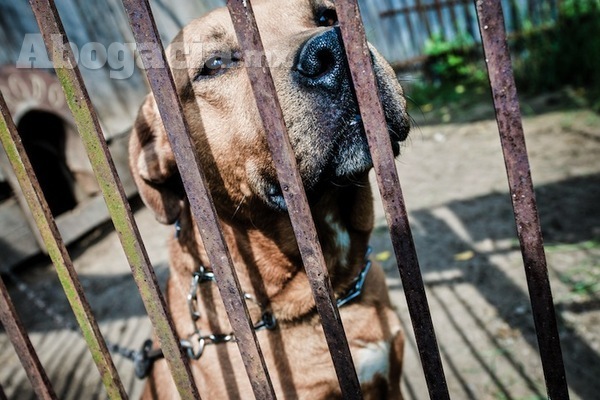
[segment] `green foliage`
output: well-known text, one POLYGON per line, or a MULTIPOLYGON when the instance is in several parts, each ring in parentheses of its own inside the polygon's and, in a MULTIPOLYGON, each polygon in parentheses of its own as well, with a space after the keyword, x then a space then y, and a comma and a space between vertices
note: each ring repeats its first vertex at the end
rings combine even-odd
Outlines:
POLYGON ((425 67, 426 71, 430 78, 437 82, 452 83, 463 83, 464 79, 469 79, 475 71, 471 62, 473 55, 472 49, 475 44, 471 36, 461 33, 451 40, 446 40, 439 34, 435 34, 425 43, 424 52, 428 57, 428 61, 425 67))
POLYGON ((486 70, 483 60, 476 44, 471 36, 465 33, 446 41, 441 35, 435 34, 426 42, 424 51, 428 58, 424 66, 422 79, 410 82, 406 86, 409 99, 409 112, 417 118, 421 115, 427 114, 426 122, 446 122, 453 121, 467 107, 484 100, 489 102, 489 95, 486 70))
MULTIPOLYGON (((577 98, 565 99, 568 104, 586 105, 600 113, 600 0, 561 0, 557 21, 539 26, 528 20, 519 22, 520 32, 511 36, 510 43, 517 86, 520 94, 525 97, 534 97, 540 94, 556 91, 569 87, 574 90, 568 90, 577 98)), ((422 79, 407 83, 407 94, 412 102, 412 115, 427 114, 426 122, 446 122, 471 118, 481 115, 487 116, 480 105, 489 102, 489 86, 486 69, 479 45, 468 34, 464 33, 448 40, 436 33, 425 44, 424 52, 428 57, 423 67, 422 79), (475 107, 482 113, 472 113, 475 107)))
POLYGON ((467 49, 473 46, 475 43, 471 36, 463 32, 460 33, 450 41, 446 41, 440 33, 433 34, 431 38, 426 41, 424 51, 428 56, 434 56, 443 55, 450 52, 463 49, 467 49))
POLYGON ((586 265, 580 265, 573 268, 566 273, 560 274, 560 281, 567 286, 571 294, 582 297, 596 296, 600 291, 600 283, 598 279, 600 276, 600 271, 597 266, 590 264, 586 265))
POLYGON ((562 17, 571 18, 575 18, 585 14, 596 12, 600 9, 600 0, 563 0, 560 4, 560 12, 562 17))
POLYGON ((558 22, 550 27, 527 29, 521 37, 512 43, 515 54, 515 74, 520 90, 526 93, 537 93, 550 90, 554 90, 567 86, 572 86, 582 91, 583 95, 587 98, 591 107, 600 112, 600 24, 600 0, 564 0, 559 10, 558 22))

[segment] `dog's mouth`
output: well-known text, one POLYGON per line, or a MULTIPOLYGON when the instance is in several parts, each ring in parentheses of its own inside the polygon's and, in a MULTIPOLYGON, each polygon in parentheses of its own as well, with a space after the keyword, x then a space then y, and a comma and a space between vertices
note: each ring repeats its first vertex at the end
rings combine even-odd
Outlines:
MULTIPOLYGON (((314 204, 335 186, 348 186, 364 181, 364 176, 373 166, 367 138, 344 52, 339 27, 320 31, 301 45, 296 55, 294 66, 285 78, 287 85, 296 89, 288 103, 303 111, 288 111, 286 122, 302 180, 310 202, 314 204)), ((402 91, 390 67, 386 69, 382 61, 371 53, 374 69, 393 153, 396 157, 400 151, 400 142, 406 138, 409 130, 402 91)), ((261 183, 260 195, 273 209, 286 211, 285 202, 273 170, 271 176, 261 183)))
MULTIPOLYGON (((357 175, 367 172, 373 167, 373 165, 367 137, 361 115, 357 113, 353 115, 343 132, 339 137, 339 141, 333 149, 333 156, 330 165, 331 170, 329 174, 330 178, 339 180, 350 179, 357 175)), ((394 156, 398 156, 400 152, 400 142, 406 139, 409 130, 402 124, 386 119, 387 125, 387 132, 389 136, 394 156)))
MULTIPOLYGON (((357 112, 344 119, 336 133, 331 135, 333 142, 328 149, 314 148, 314 159, 322 161, 314 163, 319 167, 303 168, 303 160, 299 160, 303 182, 309 202, 314 204, 326 193, 334 187, 343 187, 352 185, 363 181, 362 178, 374 167, 362 118, 357 112), (309 171, 302 174, 303 170, 309 171)), ((386 109, 386 120, 393 153, 397 157, 400 153, 400 143, 407 138, 409 129, 402 116, 394 116, 388 118, 386 109)), ((271 208, 283 212, 287 211, 286 203, 279 183, 274 179, 268 181, 264 187, 264 198, 271 208)))

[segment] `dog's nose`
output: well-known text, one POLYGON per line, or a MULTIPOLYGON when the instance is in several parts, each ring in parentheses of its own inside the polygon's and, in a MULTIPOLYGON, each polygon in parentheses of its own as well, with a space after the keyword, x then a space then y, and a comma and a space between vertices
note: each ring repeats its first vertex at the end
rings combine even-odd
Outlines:
POLYGON ((338 26, 312 37, 302 46, 298 54, 296 68, 299 77, 300 83, 309 87, 322 88, 330 90, 335 90, 339 88, 344 78, 345 62, 344 50, 342 46, 340 33, 338 26))

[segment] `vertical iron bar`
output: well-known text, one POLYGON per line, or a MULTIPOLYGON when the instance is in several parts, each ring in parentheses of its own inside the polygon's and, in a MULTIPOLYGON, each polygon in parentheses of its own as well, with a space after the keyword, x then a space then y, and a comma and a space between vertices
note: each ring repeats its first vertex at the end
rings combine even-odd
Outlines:
MULTIPOLYGON (((360 386, 353 363, 348 343, 335 300, 332 286, 308 202, 289 139, 270 70, 265 62, 262 68, 248 65, 246 69, 252 85, 253 91, 263 124, 291 221, 306 272, 309 279, 316 305, 322 324, 344 399, 362 399, 360 386)), ((228 0, 227 3, 239 42, 243 49, 251 54, 265 54, 250 0, 228 0)))
POLYGON ((48 400, 57 399, 50 382, 39 360, 23 326, 17 314, 6 287, 0 276, 0 321, 4 327, 8 336, 12 343, 18 356, 33 387, 34 392, 39 399, 48 400))
POLYGON ((378 94, 370 53, 356 0, 336 0, 336 7, 347 57, 357 98, 369 144, 386 217, 388 223, 402 281, 431 399, 450 399, 430 313, 403 197, 384 113, 378 94))
POLYGON ((191 209, 215 274, 217 284, 226 308, 246 370, 256 398, 261 399, 275 399, 274 391, 259 343, 252 325, 247 307, 232 260, 227 247, 210 193, 191 140, 189 127, 185 119, 183 110, 160 38, 148 0, 123 0, 134 36, 138 43, 152 44, 159 51, 163 68, 151 67, 155 62, 154 55, 141 52, 140 56, 147 67, 147 76, 162 118, 179 170, 191 209))
POLYGON ((14 171, 45 245, 53 262, 62 285, 96 365, 99 371, 108 394, 112 399, 128 398, 101 333, 77 276, 76 272, 60 234, 31 164, 21 141, 2 94, 0 92, 0 140, 12 165, 14 171))
POLYGON ((151 265, 121 183, 118 176, 97 116, 94 111, 75 59, 53 0, 29 0, 50 56, 54 64, 57 75, 62 84, 69 107, 72 112, 114 224, 146 308, 162 347, 180 395, 183 399, 200 398, 193 379, 186 355, 180 346, 154 271, 151 265))
POLYGON ((476 5, 483 47, 496 111, 496 116, 506 167, 518 235, 523 258, 544 374, 549 398, 556 400, 569 398, 565 372, 548 274, 539 218, 522 124, 519 104, 505 30, 501 0, 477 0, 476 5))

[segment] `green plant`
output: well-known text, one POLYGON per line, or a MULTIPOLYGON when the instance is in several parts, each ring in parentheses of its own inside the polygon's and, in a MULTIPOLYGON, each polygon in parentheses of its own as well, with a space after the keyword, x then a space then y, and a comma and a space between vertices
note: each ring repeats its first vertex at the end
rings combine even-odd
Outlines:
POLYGON ((422 122, 447 122, 454 121, 463 114, 463 110, 484 100, 489 101, 488 83, 486 69, 477 44, 471 36, 465 33, 448 40, 437 34, 428 39, 424 48, 424 52, 427 56, 427 60, 423 66, 422 73, 419 79, 405 84, 407 88, 406 93, 409 100, 409 112, 418 120, 423 114, 428 115, 422 122))
POLYGON ((434 35, 426 41, 424 49, 425 54, 432 56, 441 55, 459 49, 464 49, 473 46, 475 42, 471 36, 463 32, 457 35, 451 40, 445 40, 440 33, 432 34, 434 35))
POLYGON ((585 297, 592 296, 596 296, 600 291, 600 283, 598 279, 600 274, 597 267, 592 264, 585 264, 574 268, 566 273, 560 274, 560 281, 567 286, 572 294, 585 297))
POLYGON ((424 52, 428 57, 425 68, 430 80, 437 82, 456 84, 470 77, 473 71, 472 64, 474 41, 472 37, 462 32, 452 39, 448 40, 444 39, 440 34, 435 34, 425 42, 424 52))
POLYGON ((562 17, 571 18, 575 18, 585 14, 596 12, 600 9, 600 0, 563 0, 560 4, 560 12, 562 17))
POLYGON ((543 91, 554 90, 569 85, 581 90, 591 107, 600 112, 600 75, 598 71, 600 63, 600 0, 564 0, 561 4, 557 23, 549 26, 538 27, 529 26, 519 38, 515 39, 512 43, 515 56, 515 73, 520 91, 527 93, 538 93, 543 91))

